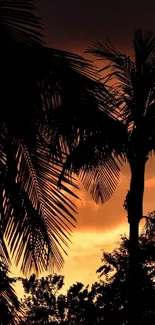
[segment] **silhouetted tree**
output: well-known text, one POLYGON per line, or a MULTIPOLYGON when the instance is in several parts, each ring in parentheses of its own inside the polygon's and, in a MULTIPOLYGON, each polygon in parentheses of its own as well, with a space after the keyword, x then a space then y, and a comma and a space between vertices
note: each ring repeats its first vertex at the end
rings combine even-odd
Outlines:
MULTIPOLYGON (((129 241, 126 236, 122 236, 118 247, 112 251, 112 253, 103 252, 103 256, 102 260, 103 264, 97 271, 100 275, 100 277, 104 276, 103 287, 103 292, 105 292, 107 298, 103 297, 103 299, 106 303, 105 308, 107 316, 107 325, 110 319, 114 318, 116 324, 127 324, 128 298, 128 274, 129 266, 128 251, 129 241)), ((140 311, 139 320, 139 324, 154 324, 155 320, 155 296, 154 277, 155 273, 154 269, 155 263, 155 240, 154 236, 155 228, 155 213, 154 211, 147 216, 147 221, 141 233, 139 240, 140 250, 139 263, 140 271, 139 273, 140 289, 141 287, 139 301, 137 301, 137 305, 139 304, 140 311)), ((99 285, 99 290, 101 289, 99 285)), ((102 296, 99 297, 102 299, 102 296)))
MULTIPOLYGON (((26 293, 31 294, 26 298, 25 296, 24 303, 26 317, 22 324, 32 324, 34 323, 39 325, 44 324, 42 319, 46 319, 46 324, 73 325, 81 324, 94 325, 108 324, 125 325, 128 321, 128 271, 129 267, 128 250, 129 241, 126 236, 122 236, 117 248, 110 253, 103 251, 102 265, 97 271, 99 275, 100 281, 93 284, 91 288, 80 283, 73 284, 68 290, 66 295, 60 294, 58 290, 62 288, 63 281, 63 277, 59 276, 49 277, 38 280, 33 276, 28 280, 23 280, 24 287, 26 293)), ((155 230, 154 211, 147 218, 147 222, 140 235, 140 276, 141 294, 138 302, 140 305, 140 316, 139 323, 146 325, 148 324, 153 325, 155 321, 155 297, 154 278, 155 272, 154 268, 155 262, 155 240, 153 235, 155 230)))
MULTIPOLYGON (((55 135, 57 128, 56 120, 61 112, 62 116, 72 111, 74 121, 78 109, 88 112, 88 106, 95 110, 98 105, 99 95, 102 91, 101 84, 95 81, 95 69, 80 56, 43 46, 42 32, 42 26, 39 19, 35 14, 32 0, 0 0, 0 46, 1 56, 0 79, 0 104, 1 108, 0 115, 0 209, 1 231, 2 237, 6 239, 16 266, 20 263, 21 269, 26 275, 33 267, 38 273, 48 268, 53 269, 53 262, 59 269, 63 263, 63 256, 72 228, 75 224, 75 206, 72 199, 76 196, 67 185, 73 184, 72 179, 63 178, 62 191, 56 186, 62 166, 64 154, 61 150, 61 145, 55 145, 55 135), (71 99, 74 92, 74 101, 71 99), (54 121, 55 113, 57 116, 54 121)), ((80 121, 77 122, 76 128, 78 131, 80 121)))
POLYGON ((85 324, 87 325, 92 324, 96 324, 96 319, 98 310, 95 305, 94 302, 93 298, 94 298, 91 294, 91 292, 88 285, 86 287, 81 283, 77 283, 73 285, 69 288, 69 289, 67 293, 66 300, 66 305, 67 309, 66 316, 66 324, 76 325, 77 324, 81 324, 79 325, 85 324))
POLYGON ((96 308, 90 295, 89 297, 89 292, 88 287, 84 287, 83 283, 77 283, 70 287, 66 295, 60 294, 59 291, 62 287, 63 283, 63 277, 54 275, 54 276, 49 275, 49 276, 45 278, 37 279, 34 275, 28 280, 23 280, 23 285, 26 293, 29 294, 23 301, 23 307, 26 313, 26 317, 21 324, 39 324, 37 325, 46 324, 59 324, 63 325, 88 324, 95 324, 96 308))
POLYGON ((21 306, 14 289, 13 290, 13 285, 15 281, 15 279, 10 277, 8 273, 8 268, 1 261, 0 264, 0 325, 4 325, 8 324, 9 325, 14 325, 19 324, 19 322, 23 313, 21 306))
POLYGON ((41 279, 37 279, 35 275, 33 274, 28 281, 27 279, 22 280, 25 291, 28 295, 23 301, 23 310, 27 311, 26 320, 22 324, 39 324, 37 325, 46 324, 58 324, 59 319, 58 304, 57 296, 64 283, 63 282, 64 280, 62 276, 53 275, 55 276, 50 275, 46 277, 42 277, 41 279))
POLYGON ((145 165, 149 157, 154 150, 155 146, 155 129, 154 124, 155 112, 155 36, 150 32, 144 32, 136 30, 133 42, 134 55, 131 57, 116 50, 110 42, 103 44, 96 42, 93 47, 87 51, 96 56, 101 60, 107 62, 102 70, 104 75, 103 80, 109 92, 113 97, 113 104, 105 105, 105 100, 101 106, 101 111, 96 113, 96 119, 92 119, 92 132, 89 134, 80 134, 78 142, 71 147, 70 154, 64 165, 64 170, 71 170, 79 174, 87 190, 89 190, 96 202, 100 200, 103 202, 109 199, 117 184, 119 177, 119 163, 129 162, 131 175, 130 189, 126 198, 126 205, 128 213, 128 219, 130 230, 129 258, 130 262, 129 285, 129 324, 138 323, 139 315, 137 304, 140 295, 139 268, 139 223, 143 216, 143 197, 144 187, 145 165))

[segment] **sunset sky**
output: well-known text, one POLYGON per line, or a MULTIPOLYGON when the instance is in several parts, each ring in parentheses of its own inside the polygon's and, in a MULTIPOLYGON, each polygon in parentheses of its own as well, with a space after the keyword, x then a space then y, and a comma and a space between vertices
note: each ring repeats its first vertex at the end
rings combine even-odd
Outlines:
MULTIPOLYGON (((48 45, 54 47, 83 54, 85 49, 95 40, 104 41, 105 36, 109 38, 120 50, 131 53, 132 41, 134 30, 140 27, 155 32, 155 3, 153 0, 145 2, 132 0, 128 1, 120 0, 115 1, 93 0, 38 0, 39 15, 42 16, 45 28, 45 38, 48 45)), ((74 282, 79 281, 86 283, 91 283, 97 279, 96 270, 101 264, 102 249, 111 250, 119 238, 119 234, 128 233, 128 228, 126 216, 123 205, 127 190, 129 189, 129 169, 126 164, 122 170, 121 180, 115 193, 109 202, 102 206, 95 204, 87 193, 82 190, 78 193, 81 199, 77 203, 78 210, 79 214, 77 227, 72 236, 72 243, 68 252, 68 256, 65 260, 65 265, 61 273, 65 276, 65 280, 67 287, 74 282)), ((155 209, 155 159, 151 158, 147 164, 146 173, 144 204, 144 215, 155 209)), ((17 272, 14 268, 12 272, 17 272)))
POLYGON ((103 41, 105 36, 108 38, 122 49, 128 49, 131 45, 130 43, 132 39, 134 30, 139 27, 153 31, 155 31, 155 21, 154 17, 155 9, 155 2, 152 0, 145 1, 135 0, 126 1, 122 0, 113 1, 95 0, 37 0, 36 4, 40 11, 39 13, 43 20, 45 28, 45 39, 50 46, 82 53, 93 41, 98 40, 103 41))

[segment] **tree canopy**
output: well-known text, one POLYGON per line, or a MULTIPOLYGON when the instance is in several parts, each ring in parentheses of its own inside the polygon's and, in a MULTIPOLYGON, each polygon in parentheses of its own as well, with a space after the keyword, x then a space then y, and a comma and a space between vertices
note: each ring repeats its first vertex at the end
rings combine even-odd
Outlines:
MULTIPOLYGON (((53 276, 49 275, 47 278, 36 279, 35 275, 31 276, 29 280, 23 279, 23 285, 27 296, 23 299, 22 303, 26 313, 26 318, 22 324, 49 324, 70 325, 85 324, 89 325, 112 324, 115 320, 115 324, 122 325, 127 324, 128 281, 128 270, 129 266, 128 255, 128 248, 129 242, 126 236, 122 236, 116 247, 111 253, 103 251, 102 266, 96 271, 99 275, 99 281, 90 286, 86 286, 78 282, 72 285, 64 295, 60 292, 64 283, 64 277, 55 275, 53 276)), ((140 235, 140 266, 141 300, 139 301, 141 313, 141 323, 144 325, 148 324, 153 325, 155 320, 155 303, 154 272, 155 257, 154 253, 155 247, 155 242, 153 234, 155 230, 155 224, 154 219, 155 213, 153 212, 147 216, 146 223, 140 235)))

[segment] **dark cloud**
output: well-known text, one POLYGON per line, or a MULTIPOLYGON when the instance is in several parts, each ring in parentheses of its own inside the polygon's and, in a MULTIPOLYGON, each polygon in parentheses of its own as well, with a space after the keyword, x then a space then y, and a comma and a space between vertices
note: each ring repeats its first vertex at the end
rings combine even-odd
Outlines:
POLYGON ((50 45, 57 46, 61 48, 85 48, 93 41, 98 39, 103 40, 105 35, 118 45, 124 48, 128 48, 133 35, 134 30, 140 27, 142 28, 151 30, 155 33, 155 2, 152 0, 148 1, 132 0, 128 1, 118 0, 116 1, 92 0, 38 0, 38 6, 40 10, 40 15, 44 18, 45 34, 46 39, 50 45))

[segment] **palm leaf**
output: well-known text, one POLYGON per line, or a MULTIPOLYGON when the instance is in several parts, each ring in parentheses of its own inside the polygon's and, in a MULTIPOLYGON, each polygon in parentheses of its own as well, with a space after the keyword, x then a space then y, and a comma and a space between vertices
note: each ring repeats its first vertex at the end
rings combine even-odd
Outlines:
POLYGON ((1 261, 0 263, 0 280, 1 284, 0 289, 0 307, 1 311, 0 316, 0 323, 3 324, 17 325, 21 319, 22 314, 23 316, 23 312, 21 306, 21 305, 16 295, 13 285, 15 281, 13 278, 9 277, 8 272, 8 268, 1 261))
POLYGON ((145 69, 149 64, 153 68, 155 61, 155 36, 149 31, 143 31, 140 29, 139 29, 135 31, 134 39, 133 41, 135 56, 135 62, 137 70, 137 71, 142 72, 141 69, 145 69))
POLYGON ((40 19, 34 14, 35 8, 32 0, 0 0, 0 28, 1 32, 0 36, 1 40, 1 47, 8 47, 13 46, 20 44, 20 46, 24 45, 29 45, 38 46, 42 45, 42 37, 41 30, 42 28, 40 19))
MULTIPOLYGON (((75 103, 79 100, 79 107, 83 104, 84 94, 79 97, 79 92, 86 92, 88 99, 82 107, 86 110, 98 90, 98 83, 87 76, 87 68, 95 74, 90 65, 81 57, 60 51, 43 48, 39 50, 29 49, 12 51, 11 56, 7 53, 3 58, 6 65, 1 71, 1 104, 3 115, 1 129, 3 136, 1 140, 2 150, 3 186, 4 195, 3 200, 3 211, 5 223, 5 235, 16 264, 21 263, 21 268, 24 273, 29 273, 33 267, 38 273, 55 263, 59 269, 63 263, 62 252, 65 252, 65 247, 70 236, 71 228, 75 222, 75 207, 68 195, 75 196, 68 186, 72 186, 72 179, 68 180, 64 173, 62 190, 57 189, 57 181, 62 168, 63 156, 60 151, 59 140, 59 130, 62 130, 62 124, 56 123, 56 118, 62 110, 70 112, 70 104, 69 87, 73 87, 73 81, 76 90, 74 97, 75 103), (23 66, 26 60, 28 66, 23 66), (6 97, 8 92, 10 96, 6 97), (66 86, 68 81, 68 89, 66 86)), ((77 136, 79 124, 75 124, 75 140, 77 136)), ((69 135, 64 139, 69 141, 69 135)), ((93 100, 97 106, 97 99, 93 100)))
MULTIPOLYGON (((69 189, 66 185, 63 185, 63 193, 57 187, 57 180, 59 176, 61 164, 57 167, 50 162, 50 153, 43 147, 38 144, 36 151, 32 152, 28 151, 24 143, 7 143, 8 151, 6 154, 7 159, 6 164, 6 169, 3 184, 5 191, 3 199, 3 206, 5 218, 5 230, 4 235, 9 245, 11 254, 17 266, 22 259, 21 269, 27 275, 33 267, 37 273, 52 267, 54 262, 58 269, 63 265, 63 257, 61 252, 66 253, 64 246, 68 246, 68 242, 71 232, 71 227, 74 226, 75 219, 74 215, 76 212, 74 205, 65 193, 76 197, 69 189)), ((71 184, 64 176, 64 180, 66 184, 71 184)))
MULTIPOLYGON (((54 143, 57 145, 57 149, 61 150, 67 155, 67 159, 63 160, 64 166, 59 181, 61 187, 61 177, 67 172, 69 173, 74 172, 78 174, 88 190, 88 185, 87 178, 94 177, 94 173, 97 181, 95 189, 94 183, 90 185, 89 189, 96 201, 101 200, 102 202, 108 199, 116 187, 116 179, 119 180, 119 168, 117 163, 112 156, 114 145, 116 150, 120 153, 119 142, 121 146, 122 140, 126 141, 126 132, 124 126, 119 124, 112 116, 113 101, 113 97, 101 83, 97 81, 96 69, 92 69, 90 64, 86 62, 82 62, 83 72, 79 74, 81 65, 79 61, 77 66, 75 59, 71 58, 71 66, 74 70, 67 67, 66 73, 61 76, 61 90, 58 89, 58 97, 54 102, 56 108, 52 116, 51 122, 55 121, 54 143), (107 184, 107 176, 104 169, 96 166, 101 165, 109 160, 108 180, 111 180, 109 188, 107 184), (118 142, 112 143, 113 133, 115 133, 118 142), (79 174, 81 167, 84 174, 79 174), (91 74, 92 78, 88 78, 87 74, 91 74), (105 174, 101 182, 101 175, 105 174), (93 155, 93 161, 90 160, 93 155), (116 174, 113 180, 114 173, 116 174), (88 174, 86 171, 88 168, 88 174)), ((67 58, 70 58, 67 53, 67 58)))
POLYGON ((116 188, 119 180, 120 172, 119 161, 123 159, 123 153, 127 139, 126 129, 122 123, 105 114, 104 112, 98 111, 98 115, 96 111, 93 121, 95 123, 91 129, 91 134, 85 137, 79 136, 79 141, 75 147, 70 151, 64 163, 61 175, 59 181, 59 185, 61 185, 61 178, 64 172, 68 172, 69 175, 73 172, 79 176, 85 187, 91 194, 93 198, 96 202, 100 201, 103 203, 109 199, 116 188))
POLYGON ((118 165, 115 160, 111 156, 109 159, 107 158, 106 162, 101 164, 98 164, 98 166, 91 169, 83 173, 81 173, 80 177, 83 184, 87 191, 90 191, 90 193, 95 202, 97 203, 101 201, 102 204, 110 199, 116 188, 117 187, 120 176, 120 170, 118 165))
POLYGON ((132 123, 135 116, 135 110, 132 112, 130 108, 133 108, 133 104, 132 102, 129 108, 129 102, 132 97, 134 103, 134 95, 133 90, 134 86, 133 84, 135 73, 135 67, 134 63, 129 56, 121 53, 117 50, 115 48, 108 40, 107 43, 103 44, 99 42, 95 42, 92 47, 88 48, 88 52, 94 55, 101 60, 108 62, 103 68, 98 71, 106 73, 106 78, 105 82, 110 82, 110 90, 115 98, 115 101, 113 107, 113 116, 119 116, 127 125, 128 129, 132 123))
POLYGON ((120 117, 127 125, 127 129, 135 126, 140 127, 143 123, 143 116, 147 114, 147 118, 151 115, 150 120, 152 120, 153 107, 155 92, 154 93, 155 85, 154 73, 155 43, 154 35, 150 32, 143 32, 140 30, 136 30, 133 43, 135 54, 135 60, 132 59, 116 50, 112 44, 108 40, 108 43, 104 45, 98 42, 94 43, 94 46, 87 51, 98 57, 103 61, 107 60, 108 62, 103 69, 107 72, 107 80, 112 82, 113 80, 115 91, 113 94, 116 99, 116 104, 114 108, 114 116, 116 111, 120 113, 120 117))
POLYGON ((2 182, 1 197, 5 236, 16 265, 20 265, 23 273, 29 273, 32 268, 39 272, 51 267, 55 263, 59 269, 62 265, 66 246, 70 237, 71 229, 75 222, 76 209, 72 201, 75 196, 69 187, 73 185, 73 179, 68 179, 66 174, 63 170, 62 190, 57 188, 57 181, 61 172, 66 155, 66 147, 71 151, 79 140, 79 127, 81 137, 89 135, 93 122, 87 118, 89 114, 94 117, 97 108, 110 108, 106 116, 110 115, 112 100, 108 95, 108 91, 97 80, 96 71, 89 62, 77 55, 57 50, 42 47, 38 48, 30 47, 24 48, 13 48, 10 53, 5 47, 2 52, 2 60, 0 86, 1 121, 0 126, 1 168, 2 182), (81 129, 81 116, 83 120, 83 124, 81 129), (62 152, 62 142, 65 150, 62 152))

